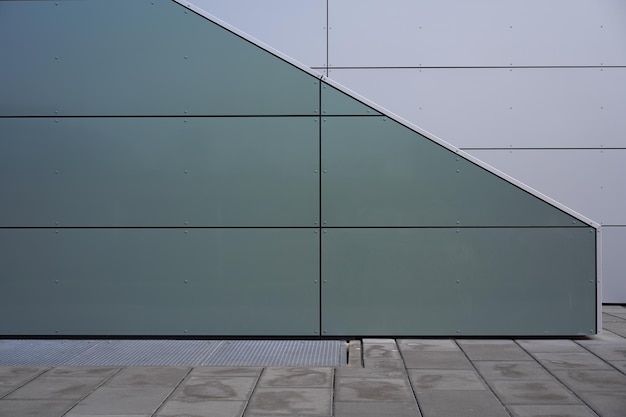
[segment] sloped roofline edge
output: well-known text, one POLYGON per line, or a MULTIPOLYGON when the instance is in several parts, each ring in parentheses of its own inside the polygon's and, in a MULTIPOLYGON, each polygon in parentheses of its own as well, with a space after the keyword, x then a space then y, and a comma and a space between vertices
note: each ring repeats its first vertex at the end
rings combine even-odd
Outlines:
POLYGON ((218 25, 302 71, 318 79, 379 112, 384 116, 393 120, 473 163, 547 203, 582 222, 596 229, 600 229, 601 225, 594 221, 509 175, 449 143, 428 131, 399 116, 344 86, 257 39, 241 30, 214 16, 191 2, 182 0, 171 0, 218 25))

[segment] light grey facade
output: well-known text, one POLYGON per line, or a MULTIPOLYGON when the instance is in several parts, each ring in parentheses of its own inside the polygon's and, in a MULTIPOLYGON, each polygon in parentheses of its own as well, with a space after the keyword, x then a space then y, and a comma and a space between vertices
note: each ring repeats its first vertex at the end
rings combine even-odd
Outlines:
POLYGON ((591 219, 603 225, 603 302, 626 303, 626 258, 621 255, 626 244, 626 195, 623 184, 626 173, 626 22, 626 3, 619 0, 496 1, 486 0, 468 2, 460 0, 432 1, 393 0, 384 2, 355 0, 313 0, 296 2, 288 0, 195 0, 196 4, 210 13, 313 68, 325 73, 332 79, 591 219))

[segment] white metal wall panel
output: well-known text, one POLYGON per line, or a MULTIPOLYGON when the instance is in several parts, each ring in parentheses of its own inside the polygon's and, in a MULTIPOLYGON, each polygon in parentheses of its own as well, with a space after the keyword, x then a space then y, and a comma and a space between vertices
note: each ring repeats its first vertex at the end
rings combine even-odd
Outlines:
POLYGON ((499 66, 520 65, 626 65, 626 49, 624 45, 626 29, 622 19, 626 14, 626 3, 619 0, 592 1, 588 0, 554 0, 549 2, 538 0, 520 2, 447 0, 437 1, 390 0, 383 3, 372 0, 329 0, 329 63, 331 67, 378 66, 499 66))
POLYGON ((216 17, 226 22, 279 51, 311 67, 326 67, 326 0, 308 0, 304 1, 282 0, 231 0, 227 1, 219 0, 192 0, 192 3, 216 17))
POLYGON ((625 147, 626 115, 626 68, 514 69, 410 69, 389 68, 385 69, 330 69, 329 77, 459 148, 562 148, 625 147))
POLYGON ((612 150, 562 150, 472 150, 470 153, 496 168, 505 171, 515 178, 586 216, 604 225, 626 225, 626 204, 624 178, 626 178, 626 149, 612 150))
POLYGON ((624 255, 624 248, 626 248, 626 227, 604 227, 602 230, 602 243, 604 250, 602 256, 603 275, 611 279, 604 279, 602 286, 603 303, 623 303, 626 299, 626 292, 623 285, 626 281, 626 258, 624 255))

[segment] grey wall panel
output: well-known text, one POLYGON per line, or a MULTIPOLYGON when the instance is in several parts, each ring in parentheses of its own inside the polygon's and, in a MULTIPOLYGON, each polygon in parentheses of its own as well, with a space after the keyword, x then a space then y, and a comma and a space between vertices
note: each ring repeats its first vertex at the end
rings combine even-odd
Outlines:
POLYGON ((595 271, 595 230, 590 228, 480 228, 468 229, 440 228, 436 229, 328 229, 323 233, 322 256, 323 260, 322 329, 327 335, 501 335, 505 334, 530 335, 588 334, 596 331, 594 317, 596 294, 595 271))
POLYGON ((603 227, 602 232, 602 246, 604 249, 602 255, 602 267, 603 277, 602 292, 603 303, 623 303, 626 298, 626 258, 624 255, 624 248, 626 248, 626 227, 603 227))
POLYGON ((85 229, 44 230, 39 229, 0 229, 0 245, 3 255, 3 278, 0 283, 1 334, 10 335, 290 335, 314 336, 319 329, 319 234, 307 229, 85 229))
POLYGON ((626 5, 618 0, 606 0, 595 2, 583 0, 563 0, 544 2, 539 0, 505 3, 495 0, 472 2, 456 0, 417 2, 410 0, 394 0, 385 2, 384 7, 377 0, 329 0, 329 64, 334 67, 341 66, 494 66, 529 65, 626 65, 626 50, 624 42, 626 31, 622 18, 626 13, 626 5))
POLYGON ((454 153, 428 140, 411 130, 389 119, 382 117, 324 117, 322 125, 322 225, 333 226, 483 226, 547 226, 580 225, 575 219, 485 170, 459 157, 454 153))
POLYGON ((266 44, 311 67, 326 66, 326 0, 310 0, 304 1, 282 0, 231 0, 227 1, 215 0, 193 0, 192 3, 218 18, 232 25, 266 44))
POLYGON ((626 129, 626 87, 626 68, 522 69, 372 69, 330 70, 331 78, 415 124, 460 148, 471 147, 525 148, 578 147, 624 147, 623 133, 626 129))
POLYGON ((0 115, 77 115, 296 114, 308 115, 318 113, 318 80, 172 1, 122 0, 98 1, 60 1, 54 2, 0 2, 0 48, 3 52, 3 64, 0 68, 0 115))
POLYGON ((78 118, 32 118, 0 119, 0 217, 0 226, 22 227, 87 226, 111 227, 132 226, 152 227, 175 226, 314 226, 319 220, 319 120, 314 117, 248 117, 244 118, 78 118))
POLYGON ((568 150, 562 149, 548 151, 526 150, 471 150, 472 154, 491 165, 508 173, 522 182, 562 203, 585 216, 599 223, 607 225, 626 225, 626 200, 624 196, 624 178, 626 178, 626 149, 598 150, 568 150))

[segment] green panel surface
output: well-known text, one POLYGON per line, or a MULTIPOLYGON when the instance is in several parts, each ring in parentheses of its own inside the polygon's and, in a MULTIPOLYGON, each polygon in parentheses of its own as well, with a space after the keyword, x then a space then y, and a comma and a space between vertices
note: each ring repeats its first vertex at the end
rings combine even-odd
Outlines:
POLYGON ((0 1, 0 50, 2 57, 0 68, 0 115, 175 115, 290 114, 310 115, 319 113, 319 81, 305 72, 170 0, 59 0, 55 1, 0 1))
POLYGON ((583 225, 579 221, 547 203, 400 124, 385 117, 325 117, 322 124, 322 208, 323 224, 329 226, 408 226, 562 226, 583 225))
POLYGON ((0 333, 6 335, 273 335, 314 336, 319 329, 319 234, 309 229, 64 229, 56 231, 52 229, 0 229, 0 245, 3 257, 2 279, 0 285, 0 333))
POLYGON ((187 226, 315 226, 319 220, 319 121, 314 117, 259 117, 229 118, 101 118, 28 118, 0 119, 0 222, 1 227, 101 226, 105 227, 140 226, 144 227, 187 226))
POLYGON ((343 92, 333 87, 326 83, 322 82, 321 100, 322 114, 325 115, 380 115, 380 113, 343 92))
POLYGON ((588 334, 596 332, 595 232, 593 228, 566 228, 473 228, 465 229, 443 228, 405 229, 326 229, 322 236, 323 282, 322 328, 325 335, 395 336, 466 335, 530 335, 543 336, 588 334))

